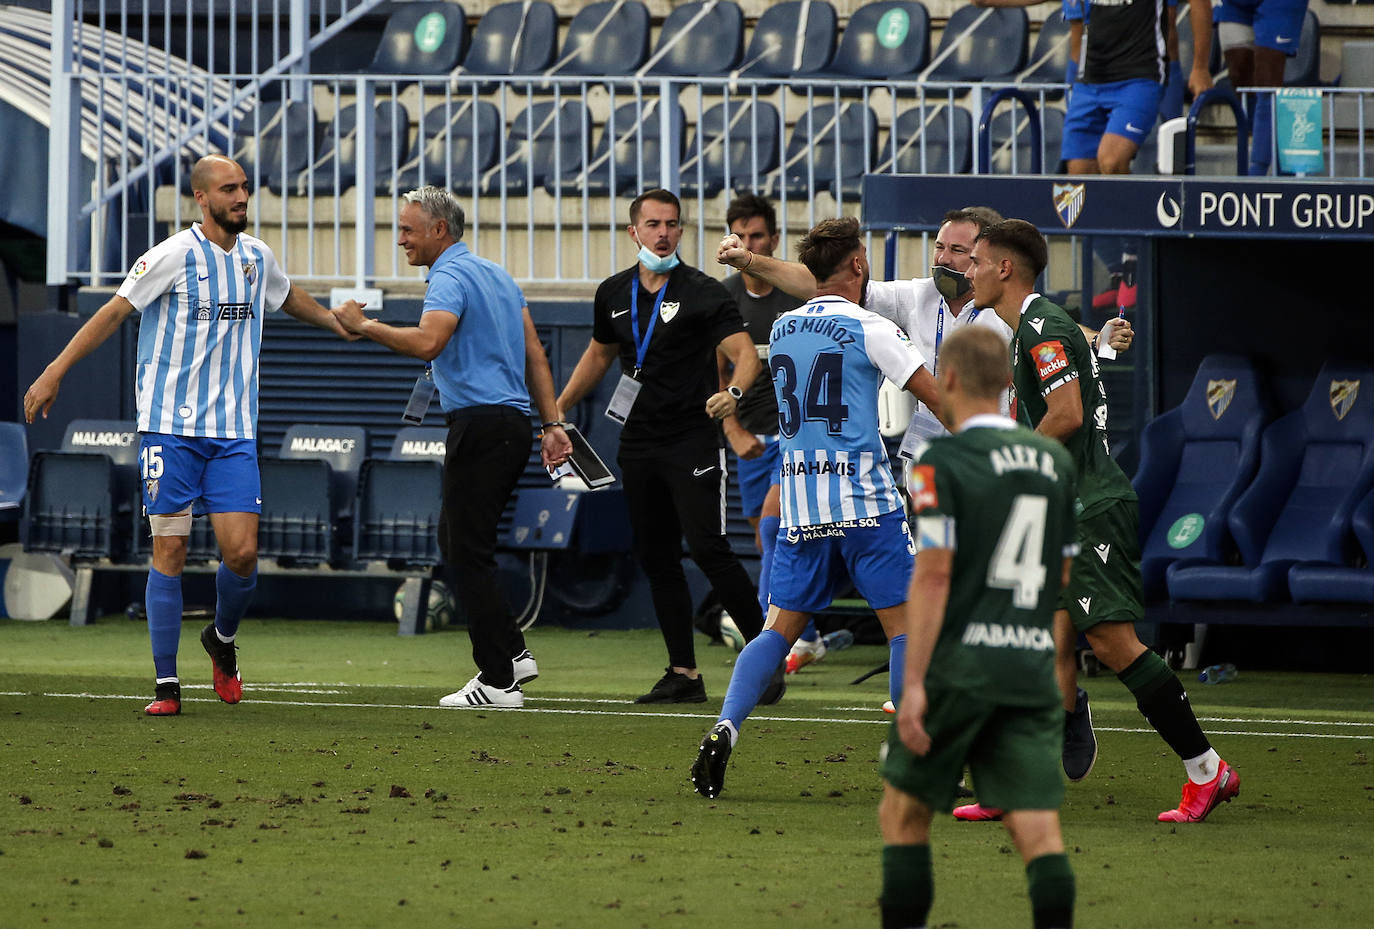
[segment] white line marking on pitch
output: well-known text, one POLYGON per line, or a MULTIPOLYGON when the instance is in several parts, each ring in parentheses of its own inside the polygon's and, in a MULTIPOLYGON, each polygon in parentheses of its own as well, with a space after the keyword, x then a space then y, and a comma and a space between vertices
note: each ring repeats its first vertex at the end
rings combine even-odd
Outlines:
MULTIPOLYGON (((483 707, 479 711, 521 712, 568 715, 697 719, 715 719, 715 713, 666 712, 623 710, 564 709, 526 706, 522 708, 483 707)), ((432 704, 388 704, 330 701, 271 700, 247 698, 241 701, 246 704, 333 708, 431 710, 463 712, 459 709, 439 707, 432 704)), ((1214 731, 1212 735, 1259 736, 1277 738, 1323 738, 1364 741, 1374 741, 1374 735, 1259 731, 1249 730, 1224 731, 1214 731)), ((753 722, 889 725, 890 719, 869 719, 822 717, 766 716, 750 716, 753 722)), ((0 692, 0 696, 140 701, 146 699, 146 695, 77 693, 36 693, 9 691, 0 692)), ((1095 727, 1095 731, 1134 734, 1154 733, 1153 728, 1095 727)), ((212 703, 216 700, 197 698, 183 702, 212 703)), ((572 698, 531 698, 537 701, 568 700, 572 698)), ((630 702, 605 700, 597 702, 630 702)))

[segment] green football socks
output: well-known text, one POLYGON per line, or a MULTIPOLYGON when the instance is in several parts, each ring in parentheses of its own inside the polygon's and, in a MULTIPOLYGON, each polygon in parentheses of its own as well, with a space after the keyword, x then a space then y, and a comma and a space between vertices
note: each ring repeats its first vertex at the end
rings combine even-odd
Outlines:
POLYGON ((924 929, 933 899, 933 882, 929 844, 916 845, 884 845, 882 852, 882 891, 880 901, 882 929, 924 929))
POLYGON ((1038 856, 1026 864, 1029 897, 1031 902, 1034 929, 1071 929, 1075 896, 1075 879, 1066 855, 1061 853, 1038 856))

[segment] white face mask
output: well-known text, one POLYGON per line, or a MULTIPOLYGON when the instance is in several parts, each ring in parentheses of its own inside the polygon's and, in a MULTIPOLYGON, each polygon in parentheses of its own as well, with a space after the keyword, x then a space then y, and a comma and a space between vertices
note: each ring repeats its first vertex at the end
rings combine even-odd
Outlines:
MULTIPOLYGON (((680 263, 680 259, 676 251, 666 257, 660 256, 645 246, 641 244, 638 256, 639 263, 648 270, 655 273, 665 273, 669 271, 680 263)), ((638 242, 637 233, 634 240, 638 242)))

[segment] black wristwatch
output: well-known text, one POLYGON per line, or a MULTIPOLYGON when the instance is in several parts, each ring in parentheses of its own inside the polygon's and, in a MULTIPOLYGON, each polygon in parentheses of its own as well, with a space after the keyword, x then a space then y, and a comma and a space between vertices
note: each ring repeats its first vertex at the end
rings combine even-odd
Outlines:
POLYGON ((743 390, 737 386, 733 385, 729 385, 726 389, 727 393, 738 402, 743 396, 743 390))

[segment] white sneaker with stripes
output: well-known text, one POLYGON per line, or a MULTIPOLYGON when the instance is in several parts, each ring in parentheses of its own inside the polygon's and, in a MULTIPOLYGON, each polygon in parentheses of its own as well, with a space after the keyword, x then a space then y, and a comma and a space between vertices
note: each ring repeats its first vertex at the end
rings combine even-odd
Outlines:
POLYGON ((512 664, 515 684, 523 685, 537 678, 539 673, 536 661, 527 648, 513 659, 512 664))
POLYGON ((440 707, 481 709, 496 708, 519 708, 523 706, 523 693, 519 685, 513 683, 510 688, 502 690, 482 683, 479 676, 474 677, 458 691, 440 698, 439 703, 440 707))

